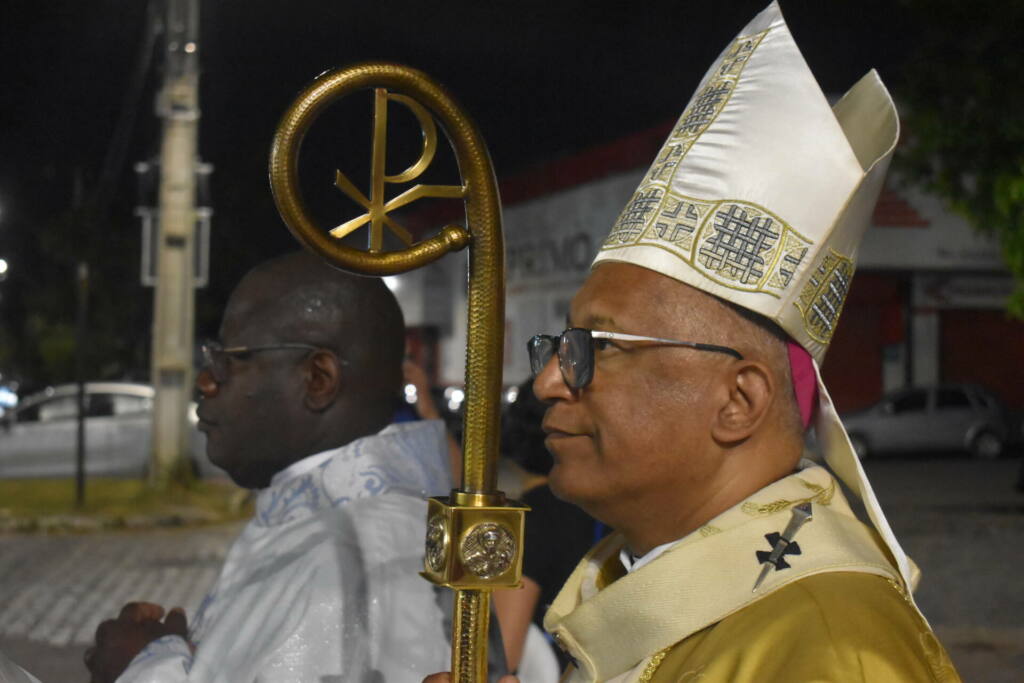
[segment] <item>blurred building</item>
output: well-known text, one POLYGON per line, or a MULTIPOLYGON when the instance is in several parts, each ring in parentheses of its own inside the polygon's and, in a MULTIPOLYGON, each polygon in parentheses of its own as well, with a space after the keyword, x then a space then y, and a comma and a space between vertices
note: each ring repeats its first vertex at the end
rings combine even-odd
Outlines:
MULTIPOLYGON (((977 235, 964 220, 944 209, 940 200, 892 179, 879 201, 859 255, 858 267, 839 327, 824 366, 825 379, 841 412, 863 408, 894 388, 950 381, 979 383, 1013 406, 1024 408, 1024 389, 1013 369, 1024 366, 1024 323, 1008 319, 1003 310, 1013 282, 1000 257, 998 245, 977 235)), ((527 338, 538 332, 554 333, 563 330, 570 300, 587 275, 597 249, 659 149, 669 128, 668 124, 553 162, 500 182, 504 212, 507 276, 505 385, 517 384, 530 374, 525 348, 527 338)), ((463 376, 465 327, 465 259, 449 257, 431 267, 405 275, 397 293, 416 338, 433 340, 437 383, 460 384, 463 376)))
POLYGON ((882 392, 908 385, 925 385, 943 382, 969 382, 984 385, 1013 407, 1024 408, 1024 392, 1017 369, 1024 365, 1024 323, 1010 319, 1004 309, 1014 284, 1002 261, 998 244, 976 234, 964 220, 945 209, 939 199, 912 188, 889 188, 882 193, 860 252, 859 265, 836 337, 823 370, 840 410, 856 409, 876 400, 882 392))

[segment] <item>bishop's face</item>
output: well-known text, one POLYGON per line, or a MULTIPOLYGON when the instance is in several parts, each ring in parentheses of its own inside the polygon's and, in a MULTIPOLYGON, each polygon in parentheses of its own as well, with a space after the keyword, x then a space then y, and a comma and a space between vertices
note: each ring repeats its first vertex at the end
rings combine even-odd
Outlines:
MULTIPOLYGON (((717 407, 728 394, 721 370, 732 360, 724 355, 648 343, 599 340, 595 349, 595 367, 592 382, 583 389, 571 391, 562 379, 556 354, 535 379, 534 392, 549 405, 544 421, 546 444, 555 461, 548 482, 556 495, 581 507, 594 516, 616 527, 626 517, 699 506, 714 485, 721 464, 711 442, 711 423, 717 407)), ((706 294, 653 271, 629 264, 607 263, 596 268, 572 301, 569 323, 574 327, 720 344, 721 339, 705 338, 714 333, 713 309, 706 294)))

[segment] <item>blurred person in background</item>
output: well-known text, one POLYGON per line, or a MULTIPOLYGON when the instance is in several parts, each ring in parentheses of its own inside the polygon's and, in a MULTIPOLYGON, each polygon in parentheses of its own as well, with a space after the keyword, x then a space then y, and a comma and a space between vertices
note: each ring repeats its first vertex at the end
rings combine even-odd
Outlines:
MULTIPOLYGON (((400 405, 396 412, 394 422, 410 421, 418 419, 429 420, 438 420, 444 422, 444 418, 433 396, 432 387, 426 372, 423 368, 407 357, 403 364, 403 375, 406 385, 412 385, 415 390, 415 402, 410 405, 407 400, 402 400, 400 405)), ((452 473, 453 481, 458 481, 461 475, 462 459, 461 447, 449 429, 445 429, 446 441, 450 468, 452 473)))
MULTIPOLYGON (((540 636, 545 613, 565 581, 589 549, 607 533, 609 529, 576 506, 555 497, 547 483, 547 476, 554 462, 544 443, 546 436, 541 426, 546 407, 533 393, 532 379, 518 386, 516 400, 508 405, 502 420, 501 453, 534 477, 524 490, 521 500, 531 508, 526 517, 522 588, 496 591, 493 598, 502 630, 509 669, 515 671, 528 637, 540 636), (529 629, 531 623, 538 627, 536 631, 529 629)), ((554 648, 560 667, 564 668, 570 660, 560 649, 554 648)))
MULTIPOLYGON (((492 611, 499 627, 490 629, 488 655, 492 661, 499 661, 503 652, 508 670, 519 673, 528 683, 555 683, 564 664, 543 634, 541 620, 546 605, 542 605, 535 590, 538 583, 525 576, 522 589, 499 590, 494 593, 492 611)), ((551 466, 550 457, 544 449, 539 420, 544 408, 533 397, 529 382, 519 389, 525 389, 524 400, 511 403, 502 422, 502 451, 513 447, 525 457, 531 449, 534 455, 529 461, 520 463, 528 472, 544 475, 551 466)), ((403 368, 405 382, 414 386, 416 399, 411 405, 406 402, 396 413, 396 421, 423 419, 442 419, 426 372, 412 360, 406 359, 403 368)), ((556 529, 568 530, 563 519, 553 517, 543 501, 538 501, 541 508, 526 515, 528 530, 538 540, 532 547, 527 540, 527 548, 538 568, 538 576, 543 575, 552 560, 542 555, 555 547, 544 547, 545 540, 554 541, 541 530, 545 524, 553 524, 556 529)), ((445 430, 453 481, 461 479, 462 456, 461 448, 450 430, 445 430)), ((554 563, 565 567, 556 580, 542 579, 539 583, 549 586, 544 595, 553 594, 589 545, 584 543, 576 558, 554 563)), ((567 507, 572 518, 584 515, 578 509, 554 499, 549 493, 544 497, 564 512, 567 507)), ((565 549, 580 547, 579 543, 559 546, 554 554, 560 558, 567 558, 565 549)), ((489 666, 492 672, 504 670, 505 665, 489 666)), ((568 550, 570 556, 576 551, 568 550)))

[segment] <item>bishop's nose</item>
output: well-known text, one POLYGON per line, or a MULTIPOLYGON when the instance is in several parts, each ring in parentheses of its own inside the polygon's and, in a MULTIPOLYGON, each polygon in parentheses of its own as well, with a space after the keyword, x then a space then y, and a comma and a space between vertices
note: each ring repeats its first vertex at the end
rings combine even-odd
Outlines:
POLYGON ((541 402, 549 404, 558 399, 567 400, 573 398, 573 393, 563 379, 559 366, 559 360, 557 353, 552 356, 536 376, 533 383, 533 390, 535 395, 541 402))

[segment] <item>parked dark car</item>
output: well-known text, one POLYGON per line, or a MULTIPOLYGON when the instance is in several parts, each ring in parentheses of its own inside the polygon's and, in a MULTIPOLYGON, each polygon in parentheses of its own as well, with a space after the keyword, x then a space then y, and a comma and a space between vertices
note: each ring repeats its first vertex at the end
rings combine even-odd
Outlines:
POLYGON ((1015 441, 1014 426, 1006 409, 995 397, 979 386, 967 384, 948 384, 930 387, 909 388, 892 393, 866 410, 841 417, 856 452, 860 458, 881 454, 917 451, 966 451, 977 458, 995 458, 1002 455, 1008 444, 1015 441))
MULTIPOLYGON (((16 408, 0 418, 0 478, 74 477, 76 466, 77 406, 77 384, 67 384, 53 387, 23 399, 16 408)), ((86 474, 92 476, 142 476, 146 471, 149 463, 152 423, 153 388, 145 384, 122 382, 90 382, 85 385, 86 474)), ((196 429, 195 403, 190 408, 189 452, 194 471, 203 476, 226 476, 223 471, 209 463, 205 455, 205 437, 196 429)))

